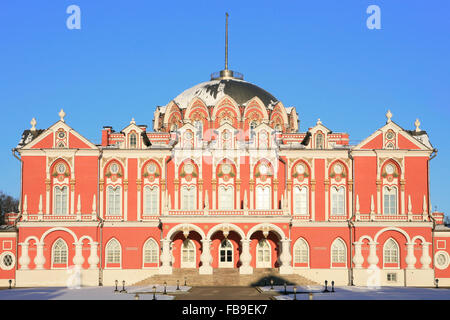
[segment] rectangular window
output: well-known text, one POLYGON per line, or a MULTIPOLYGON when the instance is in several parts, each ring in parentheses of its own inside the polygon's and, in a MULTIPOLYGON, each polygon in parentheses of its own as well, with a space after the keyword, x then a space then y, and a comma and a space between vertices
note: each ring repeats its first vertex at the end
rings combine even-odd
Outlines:
POLYGON ((395 273, 388 273, 387 276, 387 281, 390 282, 396 282, 397 280, 397 274, 395 273))

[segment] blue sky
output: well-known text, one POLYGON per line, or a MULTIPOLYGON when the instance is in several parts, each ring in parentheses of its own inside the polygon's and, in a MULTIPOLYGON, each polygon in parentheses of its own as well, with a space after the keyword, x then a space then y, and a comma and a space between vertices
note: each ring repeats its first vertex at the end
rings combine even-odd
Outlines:
POLYGON ((301 132, 314 125, 318 117, 331 130, 348 132, 352 141, 362 140, 384 124, 387 109, 392 110, 394 121, 406 129, 413 129, 415 119, 420 118, 422 128, 428 132, 432 143, 440 151, 431 164, 431 204, 448 213, 450 209, 450 201, 448 183, 450 156, 448 133, 450 115, 450 2, 446 0, 426 1, 260 1, 137 1, 64 0, 8 1, 0 1, 0 98, 2 137, 0 141, 0 190, 18 197, 20 191, 20 165, 11 155, 24 129, 29 129, 31 117, 37 117, 37 128, 47 128, 59 119, 58 112, 64 107, 67 123, 94 143, 100 143, 102 126, 110 125, 119 131, 134 117, 138 123, 151 125, 155 106, 164 105, 184 90, 198 83, 209 80, 210 73, 224 69, 224 12, 230 12, 229 39, 230 43, 229 68, 244 73, 245 78, 270 92, 287 106, 295 106, 300 116, 301 132), (73 3, 81 8, 81 30, 68 30, 66 8, 73 3), (381 30, 369 30, 366 26, 368 5, 378 5, 381 10, 381 30))

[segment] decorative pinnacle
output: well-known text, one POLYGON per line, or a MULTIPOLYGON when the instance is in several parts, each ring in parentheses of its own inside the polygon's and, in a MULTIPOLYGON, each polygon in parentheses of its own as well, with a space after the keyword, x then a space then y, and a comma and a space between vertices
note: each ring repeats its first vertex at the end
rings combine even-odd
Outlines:
POLYGON ((132 120, 131 119, 130 124, 135 124, 135 120, 133 117, 132 120))
POLYGON ((31 122, 30 120, 30 123, 32 126, 30 130, 32 131, 36 131, 36 127, 35 127, 37 123, 36 119, 35 118, 32 118, 31 122))
POLYGON ((414 124, 416 128, 415 130, 416 132, 420 132, 421 131, 420 127, 419 127, 421 123, 420 123, 419 119, 416 119, 415 123, 414 124))
POLYGON ((63 122, 65 122, 64 118, 66 115, 66 114, 62 108, 61 111, 59 113, 60 120, 63 122))
POLYGON ((316 124, 317 125, 323 124, 322 123, 320 119, 319 117, 316 124))
POLYGON ((391 119, 393 115, 389 109, 388 112, 386 114, 387 119, 387 123, 391 122, 391 119))

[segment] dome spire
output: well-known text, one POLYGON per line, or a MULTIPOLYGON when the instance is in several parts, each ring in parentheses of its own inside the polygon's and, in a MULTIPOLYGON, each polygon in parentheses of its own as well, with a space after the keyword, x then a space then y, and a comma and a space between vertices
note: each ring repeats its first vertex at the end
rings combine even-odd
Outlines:
POLYGON ((226 13, 226 27, 225 44, 225 70, 228 70, 228 19, 229 15, 230 14, 226 13))
POLYGON ((241 73, 233 71, 228 69, 228 19, 229 15, 226 11, 226 13, 225 38, 225 66, 224 70, 211 74, 211 80, 233 79, 238 79, 243 80, 243 76, 241 73))

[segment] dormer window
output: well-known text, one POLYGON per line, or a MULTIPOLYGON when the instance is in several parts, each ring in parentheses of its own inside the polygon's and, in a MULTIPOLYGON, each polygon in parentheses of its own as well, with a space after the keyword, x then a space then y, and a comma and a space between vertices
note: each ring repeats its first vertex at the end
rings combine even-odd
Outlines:
POLYGON ((131 133, 133 134, 130 134, 130 148, 134 148, 133 149, 137 147, 137 138, 135 133, 131 133))
POLYGON ((316 138, 316 149, 324 149, 324 138, 322 133, 317 133, 316 138))

